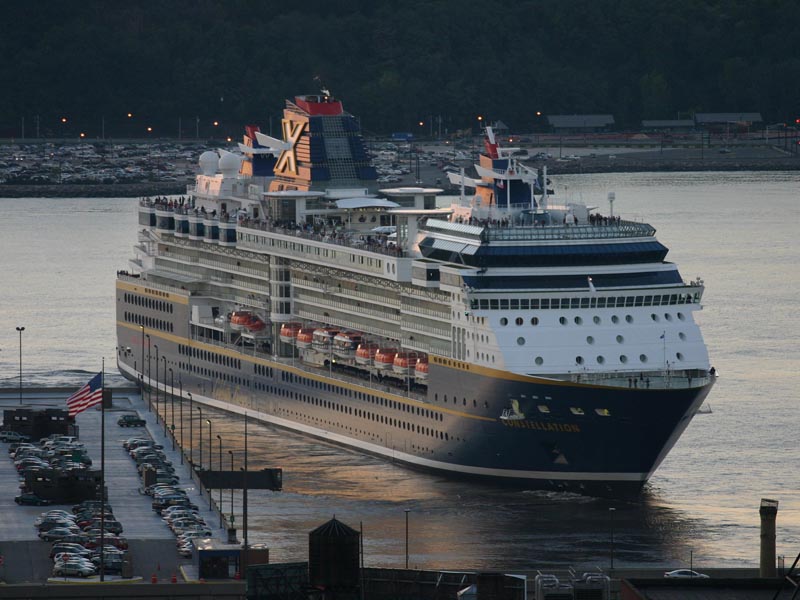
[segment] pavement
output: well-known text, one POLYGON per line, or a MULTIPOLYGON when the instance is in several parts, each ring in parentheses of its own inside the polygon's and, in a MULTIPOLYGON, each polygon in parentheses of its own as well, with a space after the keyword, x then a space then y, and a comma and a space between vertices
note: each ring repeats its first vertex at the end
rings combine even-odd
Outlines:
MULTIPOLYGON (((163 435, 164 431, 136 391, 113 389, 113 406, 105 411, 105 480, 114 515, 122 524, 129 543, 134 576, 150 581, 154 574, 160 581, 169 582, 174 574, 181 579, 181 568, 190 565, 191 561, 178 556, 174 534, 151 507, 151 498, 141 492, 141 481, 134 462, 122 447, 122 442, 129 437, 148 435, 164 447, 164 452, 175 468, 180 481, 219 541, 227 540, 227 531, 217 527, 220 515, 210 508, 207 494, 203 494, 191 476, 191 471, 185 457, 181 466, 181 448, 163 435), (119 427, 116 422, 120 414, 135 414, 146 420, 146 427, 119 427)), ((19 492, 19 479, 13 464, 7 454, 9 444, 0 443, 0 504, 9 508, 0 512, 0 554, 3 558, 0 568, 0 579, 10 583, 44 583, 50 575, 52 563, 48 556, 52 544, 39 540, 33 520, 50 507, 17 506, 13 499, 19 492)), ((99 469, 101 462, 101 411, 98 406, 79 414, 76 419, 81 438, 93 462, 93 468, 99 469)), ((64 407, 69 391, 40 391, 23 394, 23 406, 49 408, 64 407)), ((0 390, 0 410, 19 407, 19 396, 15 390, 0 390)))

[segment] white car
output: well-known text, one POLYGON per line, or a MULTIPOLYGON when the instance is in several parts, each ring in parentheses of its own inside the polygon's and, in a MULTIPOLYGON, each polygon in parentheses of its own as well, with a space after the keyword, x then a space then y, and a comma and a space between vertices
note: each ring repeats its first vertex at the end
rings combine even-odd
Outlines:
POLYGON ((664 578, 693 578, 708 579, 710 576, 688 569, 679 569, 668 572, 664 572, 664 578))

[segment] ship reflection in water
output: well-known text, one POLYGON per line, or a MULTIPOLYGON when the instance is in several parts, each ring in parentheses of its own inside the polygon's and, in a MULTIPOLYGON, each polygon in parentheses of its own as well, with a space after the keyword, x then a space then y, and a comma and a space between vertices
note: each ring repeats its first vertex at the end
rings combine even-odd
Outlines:
MULTIPOLYGON (((505 569, 528 570, 538 567, 572 566, 579 569, 608 568, 613 547, 615 566, 678 564, 691 552, 700 557, 704 550, 693 534, 696 524, 682 512, 660 505, 657 491, 648 488, 634 501, 618 501, 552 492, 522 490, 460 481, 419 472, 250 420, 248 443, 248 468, 283 467, 283 492, 251 491, 248 495, 250 543, 266 543, 274 563, 307 560, 309 532, 333 516, 356 529, 363 523, 366 566, 400 567, 405 561, 405 509, 409 509, 409 563, 412 568, 439 569, 505 569)), ((210 411, 215 431, 221 432, 226 462, 228 449, 233 449, 238 463, 244 448, 242 416, 210 411)), ((241 526, 241 493, 234 492, 235 522, 241 526)), ((230 511, 230 496, 226 490, 222 495, 225 514, 230 511)))

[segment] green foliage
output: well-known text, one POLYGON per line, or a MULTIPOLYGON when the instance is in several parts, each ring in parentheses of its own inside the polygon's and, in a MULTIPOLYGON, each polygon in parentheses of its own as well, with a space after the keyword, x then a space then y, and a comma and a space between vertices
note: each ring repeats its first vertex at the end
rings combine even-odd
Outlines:
POLYGON ((237 137, 243 124, 276 122, 285 98, 318 91, 317 75, 370 132, 416 131, 441 117, 443 132, 475 127, 477 115, 504 121, 517 131, 531 130, 534 114, 612 113, 620 126, 635 125, 643 118, 675 118, 690 111, 757 111, 769 122, 794 119, 800 92, 795 26, 800 20, 800 4, 793 0, 439 0, 308 0, 300 4, 249 0, 132 0, 122 3, 92 0, 39 3, 9 0, 0 23, 0 78, 0 135, 18 130, 24 116, 29 135, 38 115, 42 134, 74 136, 80 130, 95 138, 102 122, 108 135, 141 135, 151 125, 157 135, 174 136, 180 118, 185 136, 194 137, 196 117, 201 137, 224 130, 237 137))

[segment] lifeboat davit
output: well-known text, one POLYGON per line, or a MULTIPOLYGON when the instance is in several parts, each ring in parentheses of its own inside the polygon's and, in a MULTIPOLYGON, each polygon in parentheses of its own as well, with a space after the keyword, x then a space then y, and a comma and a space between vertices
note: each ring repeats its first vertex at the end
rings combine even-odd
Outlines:
POLYGON ((322 351, 330 351, 332 340, 339 332, 338 330, 330 328, 318 328, 313 331, 312 338, 312 346, 315 350, 322 351))
POLYGON ((397 353, 394 348, 380 348, 375 352, 374 359, 374 367, 380 371, 383 371, 391 369, 393 364, 394 359, 397 353))
POLYGON ((250 311, 236 311, 231 313, 229 322, 232 329, 239 331, 245 328, 250 321, 253 316, 250 311))
POLYGON ((301 329, 301 324, 297 322, 289 322, 282 324, 279 335, 281 341, 293 345, 301 329))
POLYGON ((398 374, 403 375, 409 375, 415 367, 418 361, 418 356, 416 352, 400 352, 396 354, 393 363, 393 371, 398 374))
POLYGON ((427 380, 429 371, 429 366, 427 358, 419 358, 415 366, 414 373, 416 379, 422 381, 427 380))
POLYGON ((373 344, 367 344, 363 343, 358 345, 355 355, 355 360, 357 364, 367 366, 372 366, 378 347, 373 344))
POLYGON ((333 339, 333 353, 337 356, 344 358, 353 358, 362 339, 362 334, 357 332, 339 332, 333 339))
POLYGON ((313 339, 313 329, 305 328, 301 328, 298 332, 296 339, 296 346, 303 349, 308 348, 311 346, 313 339))

